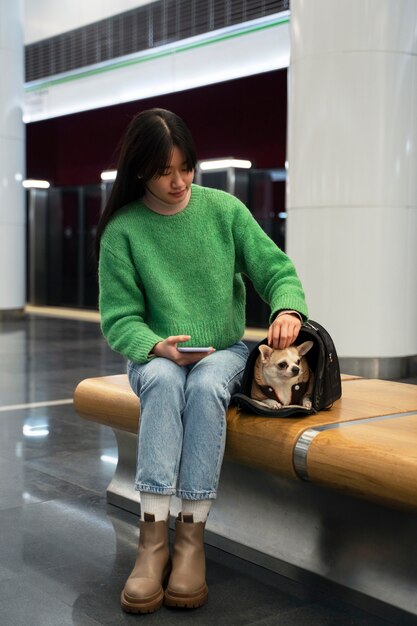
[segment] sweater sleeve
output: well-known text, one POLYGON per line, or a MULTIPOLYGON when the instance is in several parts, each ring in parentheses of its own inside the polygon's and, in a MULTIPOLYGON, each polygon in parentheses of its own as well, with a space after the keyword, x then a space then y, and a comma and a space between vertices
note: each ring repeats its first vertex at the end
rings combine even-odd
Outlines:
POLYGON ((101 317, 101 329, 110 347, 132 361, 143 363, 149 359, 149 353, 153 346, 162 339, 151 330, 145 321, 145 299, 140 286, 139 277, 134 267, 118 258, 107 246, 101 245, 99 263, 99 306, 101 317))
POLYGON ((277 312, 281 310, 293 310, 300 313, 305 320, 308 316, 308 311, 302 286, 293 263, 290 259, 268 236, 260 226, 246 207, 242 206, 236 237, 237 257, 238 270, 248 276, 252 282, 257 292, 264 301, 268 303, 271 309, 270 323, 274 319, 277 312))

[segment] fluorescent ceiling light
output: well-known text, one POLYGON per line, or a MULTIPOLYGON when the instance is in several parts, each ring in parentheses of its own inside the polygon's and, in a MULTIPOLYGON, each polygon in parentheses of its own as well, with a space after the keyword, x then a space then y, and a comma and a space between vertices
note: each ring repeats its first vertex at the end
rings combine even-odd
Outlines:
POLYGON ((212 170, 223 169, 231 167, 236 168, 242 168, 247 169, 251 168, 252 164, 250 161, 231 158, 225 158, 223 159, 215 159, 203 161, 199 162, 199 168, 203 171, 208 171, 212 170))
POLYGON ((101 172, 101 180, 105 182, 112 181, 116 180, 117 170, 107 170, 109 171, 105 171, 101 172))
POLYGON ((28 189, 32 188, 47 189, 50 187, 50 183, 48 181, 44 180, 27 179, 22 182, 23 187, 28 189))

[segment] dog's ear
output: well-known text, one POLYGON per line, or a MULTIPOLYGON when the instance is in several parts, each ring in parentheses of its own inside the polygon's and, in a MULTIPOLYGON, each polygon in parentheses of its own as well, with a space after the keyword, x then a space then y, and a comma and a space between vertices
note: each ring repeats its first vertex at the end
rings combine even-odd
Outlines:
POLYGON ((296 347, 300 356, 304 356, 313 346, 315 344, 311 341, 307 341, 297 346, 296 347))
POLYGON ((259 350, 261 354, 262 362, 267 362, 272 354, 273 350, 272 348, 265 344, 261 344, 259 347, 259 350))

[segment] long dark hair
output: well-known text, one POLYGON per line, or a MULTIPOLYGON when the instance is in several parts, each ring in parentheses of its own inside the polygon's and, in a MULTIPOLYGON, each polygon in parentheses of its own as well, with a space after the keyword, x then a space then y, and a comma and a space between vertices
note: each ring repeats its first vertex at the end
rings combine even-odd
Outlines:
POLYGON ((196 168, 196 154, 193 138, 187 126, 179 116, 165 109, 155 108, 138 113, 131 121, 120 144, 116 178, 106 206, 98 223, 95 244, 96 259, 99 259, 100 239, 108 223, 116 211, 132 201, 140 199, 144 195, 146 188, 146 183, 154 177, 162 175, 170 161, 172 150, 176 146, 183 152, 188 172, 196 168))

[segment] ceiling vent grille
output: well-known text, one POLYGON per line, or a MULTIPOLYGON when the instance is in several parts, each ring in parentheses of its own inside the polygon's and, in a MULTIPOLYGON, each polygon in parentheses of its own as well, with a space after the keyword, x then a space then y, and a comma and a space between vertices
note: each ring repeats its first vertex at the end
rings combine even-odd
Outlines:
POLYGON ((289 0, 160 0, 53 37, 26 45, 25 50, 25 81, 29 82, 111 60, 204 33, 271 15, 289 9, 289 0))

